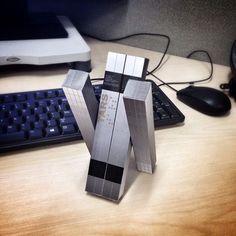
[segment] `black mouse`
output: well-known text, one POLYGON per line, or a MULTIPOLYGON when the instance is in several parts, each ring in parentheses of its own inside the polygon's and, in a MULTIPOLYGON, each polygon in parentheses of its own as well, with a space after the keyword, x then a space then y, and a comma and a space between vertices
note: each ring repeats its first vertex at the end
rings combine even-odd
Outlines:
POLYGON ((215 116, 220 116, 226 114, 231 108, 231 103, 228 97, 222 92, 216 89, 211 88, 207 87, 190 86, 183 89, 182 89, 177 92, 177 98, 184 103, 189 106, 198 111, 208 115, 215 116))

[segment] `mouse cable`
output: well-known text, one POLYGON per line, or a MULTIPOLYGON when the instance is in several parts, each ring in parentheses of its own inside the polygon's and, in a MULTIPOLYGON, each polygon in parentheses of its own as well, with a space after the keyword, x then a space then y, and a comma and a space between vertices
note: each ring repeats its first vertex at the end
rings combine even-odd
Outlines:
MULTIPOLYGON (((170 88, 176 92, 177 92, 177 90, 171 86, 167 83, 166 83, 162 80, 152 73, 149 72, 149 74, 153 76, 153 77, 162 83, 163 84, 157 85, 158 87, 164 85, 168 86, 170 88)), ((105 79, 103 78, 93 78, 89 80, 93 83, 98 81, 102 81, 105 79)))
POLYGON ((156 85, 159 87, 164 85, 167 86, 176 92, 178 92, 179 91, 172 86, 169 85, 185 84, 194 85, 196 83, 198 83, 206 81, 210 81, 212 80, 213 70, 213 63, 211 57, 207 51, 203 50, 196 50, 192 52, 187 56, 187 58, 191 58, 192 55, 196 53, 205 53, 207 56, 209 60, 211 66, 211 70, 210 74, 207 78, 193 81, 189 81, 175 82, 165 82, 152 73, 151 72, 147 73, 152 76, 156 79, 162 83, 163 84, 156 85))
POLYGON ((172 86, 168 84, 170 83, 166 83, 158 77, 152 73, 148 72, 150 73, 148 74, 152 76, 157 80, 159 81, 163 84, 157 85, 159 87, 163 85, 169 86, 168 87, 176 92, 177 92, 179 91, 172 86))
POLYGON ((145 33, 147 32, 136 33, 128 35, 121 37, 109 39, 106 39, 98 37, 85 33, 81 32, 84 36, 87 36, 95 39, 100 41, 109 42, 114 42, 129 38, 135 36, 142 36, 140 35, 147 36, 153 36, 162 37, 166 39, 167 39, 167 43, 163 54, 160 60, 156 66, 149 72, 147 72, 147 76, 148 75, 155 72, 161 65, 163 61, 165 56, 166 56, 170 43, 170 37, 168 35, 155 33, 145 33))
POLYGON ((208 52, 205 50, 196 50, 192 52, 185 58, 191 58, 192 55, 196 53, 202 53, 206 54, 209 60, 211 69, 210 72, 209 76, 207 78, 191 81, 187 81, 173 82, 175 81, 171 82, 168 82, 160 84, 159 86, 166 85, 168 84, 171 85, 185 84, 194 85, 195 83, 199 83, 207 81, 211 81, 212 80, 213 72, 213 64, 212 59, 208 52))
POLYGON ((98 81, 103 81, 105 79, 103 78, 92 78, 94 79, 90 79, 90 80, 92 83, 98 81))
MULTIPOLYGON (((147 71, 147 75, 151 75, 156 79, 163 83, 157 86, 161 86, 165 85, 167 86, 176 92, 179 91, 169 85, 182 84, 188 84, 193 85, 193 84, 202 82, 207 81, 212 79, 213 71, 213 63, 211 57, 207 51, 205 50, 196 50, 190 53, 186 58, 191 58, 192 55, 196 53, 205 53, 207 56, 209 60, 211 66, 211 70, 210 74, 207 78, 193 81, 172 82, 165 82, 153 74, 161 65, 168 50, 170 43, 170 37, 167 35, 155 33, 148 33, 142 32, 144 33, 138 33, 132 34, 117 38, 110 39, 106 39, 98 37, 86 33, 80 32, 84 35, 95 39, 100 41, 109 42, 113 42, 129 38, 130 37, 142 35, 153 36, 158 36, 163 37, 167 39, 167 44, 163 54, 158 64, 151 71, 147 71)), ((97 81, 104 80, 101 78, 93 78, 95 79, 91 79, 91 81, 97 81)))
MULTIPOLYGON (((158 67, 153 71, 147 71, 147 75, 151 75, 152 76, 157 80, 161 82, 163 84, 156 85, 159 87, 164 85, 169 87, 171 89, 176 92, 178 92, 179 91, 172 86, 171 85, 183 84, 187 84, 194 85, 196 83, 198 83, 206 81, 211 81, 213 73, 213 63, 211 57, 207 51, 203 50, 196 50, 192 52, 185 58, 191 58, 192 55, 196 53, 205 53, 207 56, 209 60, 211 66, 211 70, 210 74, 207 78, 193 81, 189 81, 175 82, 165 82, 155 75, 153 73, 158 67)), ((102 78, 95 78, 90 80, 93 82, 100 81, 101 81, 104 79, 102 78)), ((159 63, 160 65, 162 64, 160 63, 159 63)), ((164 58, 163 56, 162 58, 164 58)))

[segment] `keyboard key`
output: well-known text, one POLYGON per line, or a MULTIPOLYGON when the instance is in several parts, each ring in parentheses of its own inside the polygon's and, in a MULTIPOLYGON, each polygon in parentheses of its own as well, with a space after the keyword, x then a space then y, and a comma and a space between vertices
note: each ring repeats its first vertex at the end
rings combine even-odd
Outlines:
POLYGON ((26 95, 24 94, 16 94, 16 101, 18 102, 22 102, 26 100, 26 95))
POLYGON ((46 128, 46 137, 49 137, 56 136, 60 135, 59 130, 57 127, 50 127, 46 128))
POLYGON ((34 108, 34 113, 37 114, 43 113, 44 111, 43 107, 41 106, 37 107, 34 108))
POLYGON ((160 114, 161 121, 162 120, 169 119, 170 118, 168 114, 166 113, 162 114, 160 114))
POLYGON ((27 101, 24 105, 26 109, 30 109, 33 110, 36 106, 37 103, 36 102, 31 100, 32 101, 27 101))
POLYGON ((94 87, 94 92, 96 93, 100 93, 101 91, 101 85, 94 85, 93 89, 94 87))
POLYGON ((27 131, 31 129, 31 127, 30 123, 25 123, 21 124, 20 130, 21 129, 23 131, 27 131))
POLYGON ((60 123, 62 126, 65 125, 74 124, 75 122, 75 121, 74 117, 68 117, 60 119, 60 123))
POLYGON ((55 119, 59 119, 60 117, 60 113, 58 112, 51 112, 50 115, 51 118, 55 119))
POLYGON ((22 117, 13 117, 12 120, 13 124, 18 124, 18 125, 22 123, 23 121, 22 117))
POLYGON ((64 103, 68 104, 68 102, 65 96, 64 98, 63 98, 60 100, 62 105, 63 102, 64 103))
POLYGON ((156 113, 155 112, 154 119, 156 121, 161 119, 159 115, 156 113))
POLYGON ((56 97, 56 95, 55 91, 51 90, 50 90, 48 91, 47 92, 47 96, 48 98, 52 98, 56 97))
POLYGON ((25 135, 23 131, 19 131, 21 132, 12 133, 0 134, 0 145, 5 144, 16 142, 23 141, 25 140, 25 135))
POLYGON ((173 118, 177 118, 179 116, 178 113, 172 106, 168 105, 169 106, 165 106, 165 108, 169 115, 173 118))
POLYGON ((9 125, 7 128, 7 132, 10 133, 14 133, 18 131, 18 126, 16 125, 9 125))
POLYGON ((45 122, 42 120, 41 120, 34 122, 34 124, 33 125, 35 129, 43 129, 45 126, 45 122))
POLYGON ((30 123, 34 123, 36 119, 37 118, 33 115, 29 115, 25 117, 26 122, 30 123))
POLYGON ((14 105, 14 109, 17 110, 22 110, 23 108, 23 103, 15 103, 14 105))
POLYGON ((4 104, 0 106, 0 110, 3 111, 10 111, 12 106, 11 104, 4 104))
POLYGON ((62 134, 69 134, 77 132, 76 131, 73 125, 63 125, 62 128, 62 134))
POLYGON ((56 106, 60 105, 58 104, 58 100, 56 99, 50 99, 49 101, 49 105, 48 103, 49 107, 51 105, 56 106))
POLYGON ((45 122, 48 118, 48 114, 47 113, 43 113, 38 115, 40 121, 41 120, 45 120, 45 122))
POLYGON ((60 105, 59 104, 59 109, 62 111, 70 110, 69 104, 64 102, 60 105))
POLYGON ((4 118, 8 116, 8 112, 2 111, 0 111, 0 119, 4 118))
POLYGON ((47 111, 50 112, 55 112, 56 110, 54 105, 50 105, 47 107, 47 111))
POLYGON ((41 91, 37 91, 36 93, 35 91, 35 98, 38 99, 44 99, 45 97, 45 93, 41 91))
POLYGON ((29 133, 29 139, 34 140, 35 139, 39 139, 43 137, 43 133, 41 129, 33 129, 35 130, 30 130, 29 133))
POLYGON ((69 117, 73 116, 73 114, 69 109, 68 111, 64 111, 63 114, 64 117, 69 117))
POLYGON ((52 120, 48 120, 47 123, 47 127, 53 127, 57 126, 57 123, 55 119, 50 119, 52 120))
POLYGON ((7 103, 15 101, 14 100, 14 96, 10 94, 11 95, 5 95, 4 98, 4 102, 7 103))
POLYGON ((6 126, 8 126, 10 122, 8 118, 0 118, 0 125, 1 127, 6 126))
POLYGON ((12 110, 10 111, 9 112, 9 117, 18 117, 19 115, 19 114, 18 110, 12 110))
POLYGON ((65 95, 62 89, 59 89, 57 92, 57 96, 60 97, 65 97, 65 95))
POLYGON ((24 116, 28 116, 32 114, 32 110, 29 108, 25 109, 24 109, 20 111, 21 114, 20 115, 24 116))
POLYGON ((39 100, 38 103, 39 106, 46 107, 47 106, 47 102, 44 100, 39 100))

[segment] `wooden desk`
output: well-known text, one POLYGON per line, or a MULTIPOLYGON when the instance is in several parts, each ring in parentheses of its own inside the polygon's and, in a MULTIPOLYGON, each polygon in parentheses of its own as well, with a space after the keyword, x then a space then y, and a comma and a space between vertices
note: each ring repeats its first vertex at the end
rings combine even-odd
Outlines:
MULTIPOLYGON (((125 194, 122 200, 117 204, 88 194, 84 192, 89 161, 89 153, 82 141, 25 150, 1 154, 0 163, 0 235, 161 235, 236 235, 236 112, 235 103, 232 99, 232 109, 230 115, 218 118, 206 116, 188 107, 177 100, 174 92, 167 88, 162 88, 170 98, 186 116, 185 124, 181 126, 156 130, 156 148, 159 161, 155 173, 151 175, 137 172, 133 158, 131 158, 125 194)), ((39 70, 23 72, 8 72, 0 75, 0 93, 27 90, 33 90, 60 87, 68 70, 62 67, 45 70, 39 70)), ((193 60, 173 56, 169 56, 163 66, 156 74, 165 81, 174 80, 178 81, 204 78, 209 72, 209 64, 193 60)), ((154 67, 162 54, 112 43, 103 43, 93 40, 87 39, 92 51, 93 68, 91 78, 103 76, 107 53, 109 51, 122 52, 127 54, 144 56, 150 59, 150 68, 154 67)), ((230 69, 224 66, 214 65, 214 79, 205 86, 218 87, 220 83, 226 82, 230 69)))

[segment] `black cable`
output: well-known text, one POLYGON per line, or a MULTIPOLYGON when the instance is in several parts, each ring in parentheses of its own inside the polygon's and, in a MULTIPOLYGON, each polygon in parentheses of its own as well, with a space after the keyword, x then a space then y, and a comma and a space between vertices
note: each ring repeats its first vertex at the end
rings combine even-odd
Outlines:
POLYGON ((198 82, 196 83, 207 81, 209 80, 210 81, 212 80, 213 72, 213 64, 212 59, 208 52, 205 50, 196 50, 192 52, 187 56, 187 58, 191 58, 192 55, 196 53, 205 53, 207 56, 209 60, 211 68, 211 70, 210 74, 207 78, 199 80, 193 81, 190 83, 194 83, 198 82))
POLYGON ((105 79, 101 78, 92 78, 94 79, 90 79, 90 81, 95 81, 93 82, 99 81, 103 81, 105 79))
MULTIPOLYGON (((211 57, 207 51, 205 50, 195 50, 188 55, 187 56, 186 58, 191 58, 192 55, 196 53, 205 53, 207 56, 209 60, 211 66, 211 70, 210 74, 207 78, 193 81, 170 82, 165 82, 153 74, 161 65, 168 50, 170 43, 170 37, 166 35, 162 34, 154 33, 147 33, 143 32, 145 33, 136 33, 117 38, 109 39, 105 39, 84 33, 81 33, 84 35, 95 39, 98 40, 106 42, 113 42, 129 38, 130 37, 142 35, 153 36, 158 36, 163 37, 167 39, 167 44, 163 54, 158 64, 151 71, 147 71, 147 75, 150 75, 161 82, 163 83, 157 86, 161 86, 165 85, 167 86, 176 92, 179 91, 169 85, 185 84, 188 84, 193 85, 196 83, 198 83, 210 80, 212 79, 213 71, 213 63, 211 57)), ((91 81, 96 81, 103 80, 102 78, 99 78, 95 79, 91 79, 91 81)))
POLYGON ((213 71, 213 63, 211 57, 207 51, 203 50, 196 50, 192 52, 187 56, 187 58, 191 58, 192 55, 196 53, 205 53, 207 56, 209 60, 211 66, 211 70, 210 74, 207 78, 193 81, 176 82, 165 82, 153 74, 154 73, 148 72, 148 75, 152 75, 155 79, 159 80, 162 84, 156 85, 159 87, 165 85, 167 86, 176 92, 179 92, 173 87, 169 85, 186 84, 195 85, 193 84, 198 83, 210 80, 212 79, 213 71))
POLYGON ((158 77, 152 73, 150 73, 148 74, 152 76, 156 79, 158 80, 163 84, 157 86, 166 85, 167 86, 176 92, 178 92, 178 90, 177 90, 173 87, 171 86, 167 83, 166 83, 158 77))
POLYGON ((155 33, 136 33, 132 34, 117 38, 109 39, 105 39, 98 37, 93 36, 82 32, 83 35, 96 39, 101 41, 108 42, 113 42, 126 39, 134 36, 138 36, 142 35, 149 36, 155 36, 162 37, 167 39, 167 44, 163 54, 158 64, 149 72, 147 72, 147 76, 148 75, 155 72, 161 65, 168 50, 170 43, 170 37, 167 35, 155 33))
POLYGON ((210 74, 207 78, 198 80, 190 81, 173 82, 167 82, 160 85, 159 86, 166 85, 168 85, 166 84, 171 85, 186 84, 195 85, 193 84, 207 81, 211 81, 212 80, 213 70, 213 63, 211 57, 207 51, 205 50, 196 50, 192 52, 185 58, 191 58, 192 55, 196 53, 205 53, 207 56, 209 60, 211 68, 210 74))
MULTIPOLYGON (((175 82, 165 82, 155 75, 154 75, 152 71, 147 71, 147 75, 151 75, 152 76, 156 79, 163 83, 158 85, 159 87, 165 85, 167 86, 176 92, 179 91, 174 88, 175 87, 169 86, 171 85, 186 84, 195 85, 193 84, 198 83, 210 80, 212 79, 213 71, 213 63, 211 57, 207 51, 203 50, 196 50, 192 52, 185 58, 191 58, 192 55, 196 53, 205 53, 207 56, 209 60, 211 66, 211 70, 210 74, 207 78, 193 81, 189 81, 175 82)), ((100 81, 104 79, 102 78, 93 78, 95 79, 91 79, 91 81, 100 81)), ((158 64, 161 65, 161 63, 158 64)), ((158 68, 157 66, 156 68, 158 68)))

